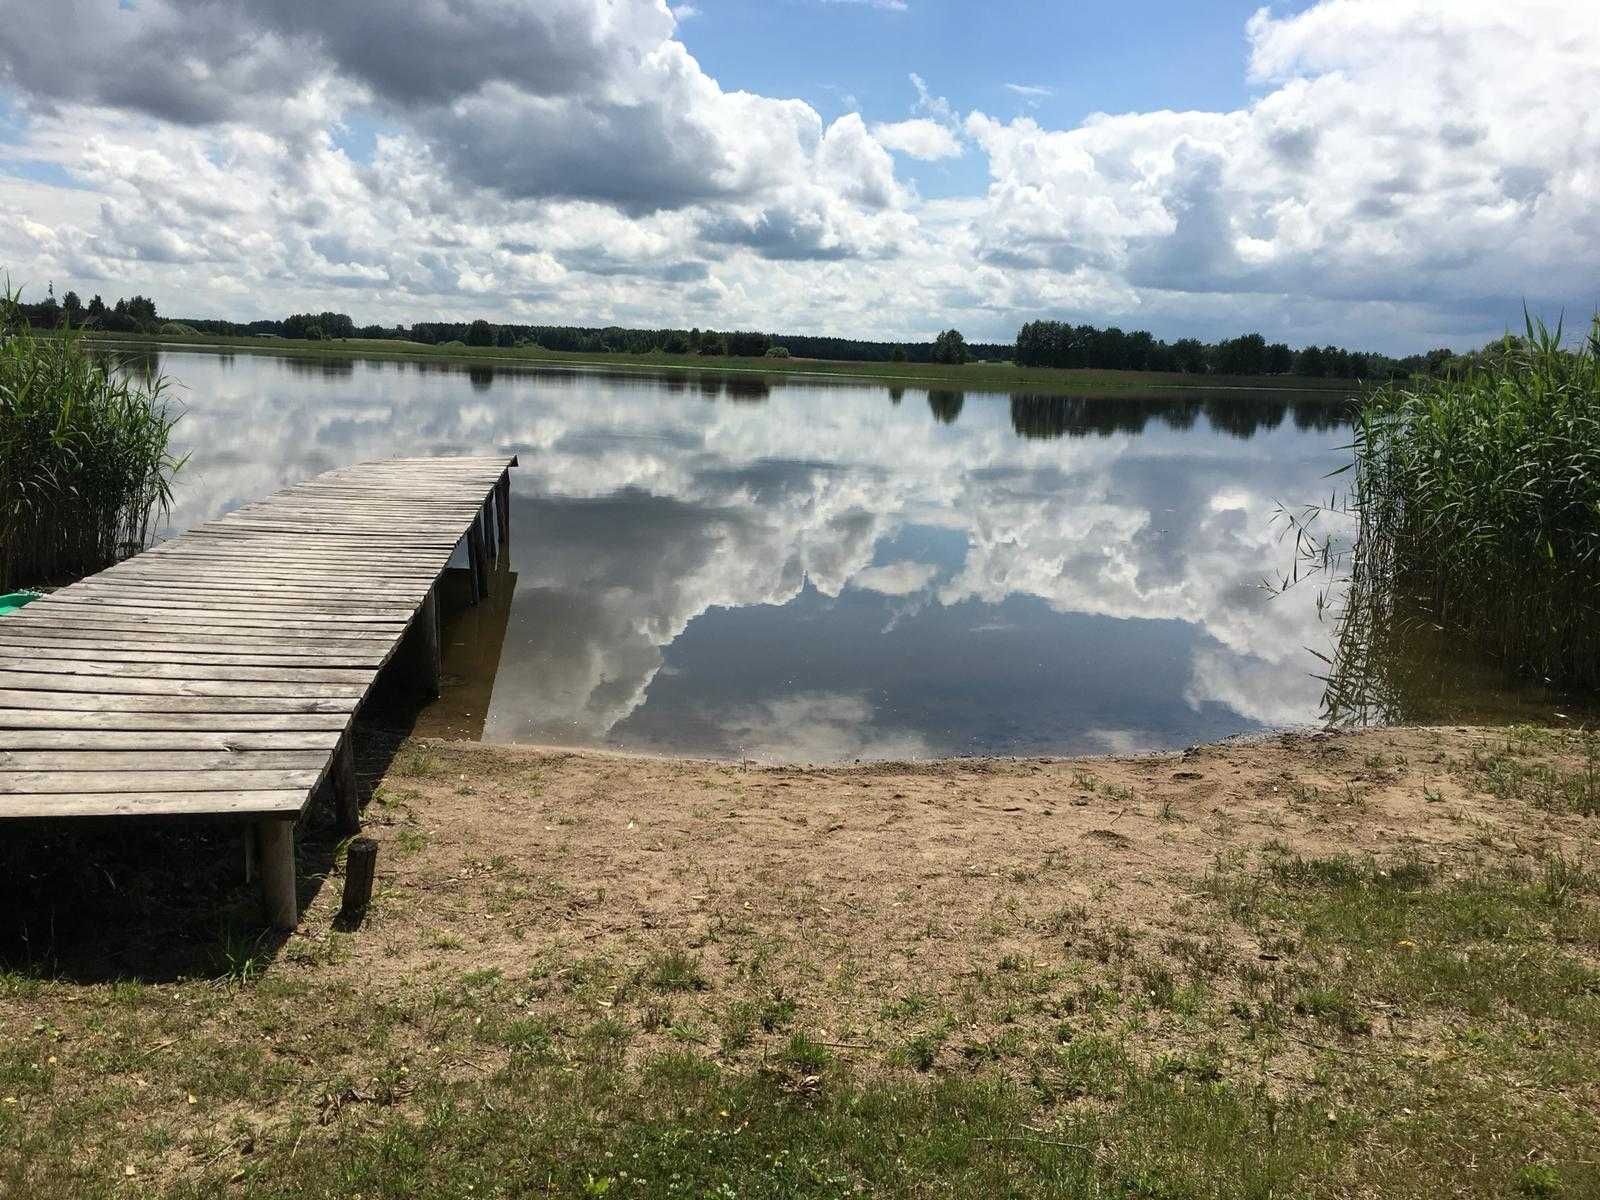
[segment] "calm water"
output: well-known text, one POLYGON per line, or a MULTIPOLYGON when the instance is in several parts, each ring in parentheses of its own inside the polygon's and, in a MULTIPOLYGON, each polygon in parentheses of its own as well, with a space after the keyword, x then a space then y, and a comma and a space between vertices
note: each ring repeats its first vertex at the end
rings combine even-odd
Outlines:
MULTIPOLYGON (((182 382, 178 445, 193 456, 180 478, 173 529, 212 517, 297 479, 353 461, 397 454, 518 453, 522 467, 513 473, 514 588, 451 623, 447 693, 422 728, 492 739, 802 761, 976 753, 1034 754, 1168 748, 1261 728, 1318 722, 1322 686, 1314 653, 1332 649, 1311 588, 1272 598, 1259 585, 1286 563, 1273 515, 1277 502, 1324 498, 1349 433, 1323 401, 1225 396, 1086 401, 844 385, 566 371, 517 371, 168 352, 159 368, 182 382)), ((1470 705, 1539 715, 1553 701, 1474 677, 1470 705)))

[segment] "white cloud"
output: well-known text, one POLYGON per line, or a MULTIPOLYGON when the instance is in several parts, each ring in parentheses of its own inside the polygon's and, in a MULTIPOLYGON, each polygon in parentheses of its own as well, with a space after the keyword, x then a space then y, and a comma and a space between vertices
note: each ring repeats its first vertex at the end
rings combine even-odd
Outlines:
POLYGON ((964 150, 957 137, 947 126, 926 118, 915 118, 893 123, 880 123, 872 126, 872 133, 878 142, 889 149, 901 152, 921 160, 930 161, 960 156, 964 150))
POLYGON ((702 11, 697 5, 690 3, 679 3, 671 6, 671 11, 675 20, 680 23, 702 16, 702 11))
POLYGON ((1018 95, 1029 98, 1040 99, 1048 97, 1054 94, 1052 89, 1048 87, 1035 85, 1027 85, 1007 82, 1003 85, 1006 90, 1018 95))
MULTIPOLYGON (((912 119, 869 125, 851 111, 830 123, 804 101, 723 89, 679 42, 666 0, 396 3, 376 25, 346 7, 299 0, 88 1, 70 6, 18 6, 0 26, 0 91, 22 123, 12 157, 63 170, 77 188, 10 180, 0 216, 0 258, 17 278, 152 292, 167 311, 247 317, 316 306, 352 310, 365 321, 476 314, 487 305, 510 318, 751 326, 902 338, 958 323, 971 338, 1007 338, 1020 321, 1043 314, 1215 337, 1254 327, 1286 341, 1368 342, 1394 350, 1482 339, 1516 317, 1524 296, 1537 309, 1593 310, 1600 230, 1590 215, 1600 168, 1600 131, 1578 97, 1600 94, 1600 21, 1577 1, 1326 0, 1291 16, 1260 12, 1247 26, 1255 101, 1238 111, 1099 114, 1068 130, 955 110, 916 74, 912 119), (968 137, 988 159, 985 194, 925 202, 898 176, 891 152, 933 161, 959 152, 968 137), (339 147, 352 121, 377 127, 375 154, 353 157, 339 147)), ((1037 101, 1040 84, 1012 84, 1010 94, 1037 101)))
POLYGON ((866 569, 856 572, 850 581, 853 586, 891 596, 904 596, 923 590, 937 573, 938 568, 932 564, 910 561, 900 561, 866 569))
POLYGON ((921 75, 913 71, 908 78, 915 88, 918 98, 913 108, 914 112, 921 113, 942 123, 952 125, 957 124, 957 118, 954 110, 946 98, 934 95, 921 75))
POLYGON ((1417 303, 1465 311, 1526 292, 1548 302, 1592 297, 1594 265, 1600 261, 1600 230, 1583 215, 1600 169, 1600 133, 1572 97, 1600 92, 1600 20, 1575 20, 1581 5, 1537 2, 1510 7, 1469 0, 1443 8, 1426 0, 1331 0, 1297 15, 1275 18, 1264 8, 1249 22, 1252 78, 1272 88, 1248 108, 1226 113, 1162 112, 1093 117, 1073 131, 1047 131, 1026 117, 1004 124, 978 112, 966 127, 990 157, 991 182, 979 251, 984 258, 1019 270, 1111 274, 1143 292, 1285 294, 1343 302, 1417 303))

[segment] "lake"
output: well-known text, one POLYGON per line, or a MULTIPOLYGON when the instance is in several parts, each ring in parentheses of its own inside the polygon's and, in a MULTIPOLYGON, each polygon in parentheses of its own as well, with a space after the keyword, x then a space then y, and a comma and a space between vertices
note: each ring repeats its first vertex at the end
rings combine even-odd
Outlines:
MULTIPOLYGON (((170 531, 213 517, 303 477, 354 461, 397 455, 514 453, 511 586, 448 623, 445 694, 418 729, 489 740, 787 761, 840 761, 973 754, 1040 755, 1167 749, 1262 729, 1320 723, 1323 663, 1335 636, 1311 586, 1275 596, 1261 586, 1289 564, 1277 506, 1326 499, 1350 437, 1340 406, 1318 396, 1238 392, 1102 399, 1012 396, 745 376, 487 367, 161 351, 158 368, 181 383, 176 448, 192 457, 179 477, 170 531)), ((1419 637, 1404 676, 1415 695, 1387 699, 1379 717, 1407 719, 1547 719, 1560 701, 1419 637)))

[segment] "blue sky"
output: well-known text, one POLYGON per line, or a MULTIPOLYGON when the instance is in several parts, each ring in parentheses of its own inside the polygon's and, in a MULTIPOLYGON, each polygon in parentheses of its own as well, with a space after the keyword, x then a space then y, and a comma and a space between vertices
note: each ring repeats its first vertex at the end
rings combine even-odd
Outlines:
POLYGON ((1585 315, 1600 307, 1600 223, 1592 219, 1600 130, 1574 97, 1600 95, 1600 6, 1585 0, 1341 0, 974 4, 945 0, 696 0, 675 17, 664 0, 390 0, 378 21, 367 6, 272 0, 76 0, 71 6, 11 5, 0 28, 0 261, 14 277, 92 292, 153 294, 165 311, 244 318, 327 307, 386 324, 442 318, 777 330, 909 341, 955 325, 975 340, 1004 340, 1038 316, 1217 339, 1252 330, 1295 345, 1333 343, 1399 352, 1483 343, 1532 310, 1585 315))
MULTIPOLYGON (((1050 3, 1034 0, 989 5, 933 0, 897 9, 856 2, 696 0, 697 15, 681 23, 680 37, 705 68, 726 87, 802 97, 828 117, 856 109, 872 121, 894 121, 909 115, 918 96, 908 77, 914 71, 958 112, 980 110, 1005 119, 1025 115, 1050 128, 1072 127, 1091 114, 1173 109, 1227 110, 1247 104, 1245 24, 1261 0, 1136 0, 1114 4, 1050 3), (1006 86, 1044 89, 1044 93, 1019 94, 1006 86)), ((911 169, 925 195, 958 194, 980 189, 987 170, 980 156, 964 156, 961 161, 911 169)))

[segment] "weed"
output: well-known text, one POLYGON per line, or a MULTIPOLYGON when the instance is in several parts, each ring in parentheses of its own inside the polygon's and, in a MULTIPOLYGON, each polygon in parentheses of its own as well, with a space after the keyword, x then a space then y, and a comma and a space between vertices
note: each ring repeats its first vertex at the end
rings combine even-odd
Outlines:
POLYGON ((679 992, 703 990, 709 986, 698 958, 680 950, 672 950, 658 953, 652 956, 647 965, 645 977, 650 987, 660 992, 679 992))

